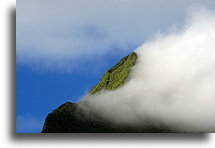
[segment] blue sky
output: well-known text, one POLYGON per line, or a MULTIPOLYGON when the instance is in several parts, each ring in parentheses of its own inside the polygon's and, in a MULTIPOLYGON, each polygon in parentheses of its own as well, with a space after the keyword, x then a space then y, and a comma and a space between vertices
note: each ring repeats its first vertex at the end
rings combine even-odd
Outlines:
POLYGON ((179 1, 161 0, 147 0, 143 1, 133 0, 117 0, 103 1, 93 0, 89 1, 81 0, 77 1, 59 0, 54 1, 48 0, 17 0, 17 21, 16 25, 17 29, 16 34, 17 41, 16 48, 17 52, 16 71, 16 116, 17 118, 16 125, 18 133, 34 132, 40 132, 45 118, 47 114, 60 105, 68 101, 76 101, 89 91, 98 81, 104 72, 122 58, 139 46, 146 40, 148 40, 155 34, 164 33, 179 28, 183 22, 189 9, 193 9, 193 6, 203 5, 212 10, 214 5, 213 0, 183 0, 179 1))
MULTIPOLYGON (((17 122, 16 127, 18 133, 27 132, 40 132, 41 129, 46 116, 49 113, 60 105, 68 101, 76 102, 94 86, 99 80, 102 76, 105 71, 110 67, 120 60, 124 55, 120 56, 115 56, 107 58, 108 64, 104 65, 104 67, 100 68, 99 71, 93 72, 88 69, 93 69, 93 65, 85 65, 87 69, 80 72, 74 72, 50 71, 38 69, 33 68, 23 64, 17 64, 16 71, 16 110, 17 122)), ((124 54, 126 55, 130 53, 124 54)))

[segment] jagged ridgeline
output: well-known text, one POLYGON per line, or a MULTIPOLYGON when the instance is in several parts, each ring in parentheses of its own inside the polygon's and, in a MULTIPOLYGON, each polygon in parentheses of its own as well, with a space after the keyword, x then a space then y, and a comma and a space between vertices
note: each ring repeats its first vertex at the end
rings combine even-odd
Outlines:
MULTIPOLYGON (((111 133, 134 132, 170 132, 169 128, 166 128, 149 123, 148 126, 140 127, 132 127, 121 125, 117 125, 108 121, 105 119, 97 115, 97 113, 83 110, 78 106, 79 103, 66 102, 62 105, 56 109, 51 112, 46 118, 42 131, 42 133, 111 133)), ((98 93, 102 90, 112 90, 117 88, 121 86, 125 83, 131 69, 135 65, 137 58, 137 53, 133 52, 127 56, 122 59, 114 66, 107 70, 100 80, 99 83, 92 88, 89 93, 92 95, 98 93)))

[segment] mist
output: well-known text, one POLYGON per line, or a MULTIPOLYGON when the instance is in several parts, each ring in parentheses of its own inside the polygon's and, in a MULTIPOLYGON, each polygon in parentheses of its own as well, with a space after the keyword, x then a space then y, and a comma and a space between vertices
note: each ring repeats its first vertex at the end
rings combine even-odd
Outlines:
POLYGON ((150 122, 163 124, 167 126, 175 128, 179 131, 192 132, 215 132, 215 99, 214 83, 215 61, 215 55, 214 51, 215 43, 214 32, 215 20, 214 13, 205 8, 196 8, 190 11, 182 27, 171 29, 166 34, 156 33, 154 37, 145 42, 135 50, 138 56, 137 63, 133 68, 126 83, 121 87, 111 91, 103 91, 100 93, 93 95, 87 95, 79 104, 80 107, 86 111, 92 111, 96 113, 100 116, 115 123, 120 124, 134 126, 142 126, 150 122))

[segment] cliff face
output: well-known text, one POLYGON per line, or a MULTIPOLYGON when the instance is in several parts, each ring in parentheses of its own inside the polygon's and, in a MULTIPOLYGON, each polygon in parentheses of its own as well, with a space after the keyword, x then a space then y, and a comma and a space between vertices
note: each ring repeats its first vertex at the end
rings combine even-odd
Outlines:
MULTIPOLYGON (((42 133, 111 133, 134 132, 171 132, 168 128, 161 126, 149 124, 143 127, 135 127, 137 128, 121 125, 117 125, 106 120, 102 118, 93 112, 87 112, 78 107, 78 103, 67 102, 51 112, 46 118, 42 131, 42 133)), ((120 60, 116 65, 107 70, 101 79, 99 83, 92 88, 89 93, 92 95, 99 92, 103 89, 108 90, 115 89, 121 86, 125 83, 131 69, 136 63, 137 56, 134 52, 120 60)))

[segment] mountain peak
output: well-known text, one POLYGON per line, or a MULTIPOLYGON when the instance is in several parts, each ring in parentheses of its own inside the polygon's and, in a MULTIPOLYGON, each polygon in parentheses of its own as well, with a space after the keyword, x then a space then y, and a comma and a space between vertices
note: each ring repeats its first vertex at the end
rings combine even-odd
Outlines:
MULTIPOLYGON (((137 132, 135 133, 142 132, 171 132, 173 131, 164 126, 151 124, 151 123, 143 127, 133 127, 126 125, 121 125, 113 123, 105 119, 100 116, 95 112, 89 111, 84 110, 79 107, 80 102, 76 103, 66 102, 50 113, 48 115, 45 120, 44 127, 43 125, 42 133, 108 133, 137 132)), ((135 65, 137 58, 137 54, 133 52, 127 56, 123 58, 115 65, 105 72, 105 73, 100 80, 100 82, 91 89, 89 93, 93 95, 100 92, 102 90, 112 90, 117 88, 123 85, 126 81, 129 75, 131 68, 135 65)))
POLYGON ((129 74, 131 68, 135 65, 137 57, 137 54, 134 52, 131 53, 131 54, 123 58, 115 65, 108 70, 107 70, 103 76, 100 80, 100 82, 91 89, 89 93, 94 94, 98 92, 103 89, 108 90, 116 89, 117 87, 122 86, 125 82, 129 74))

